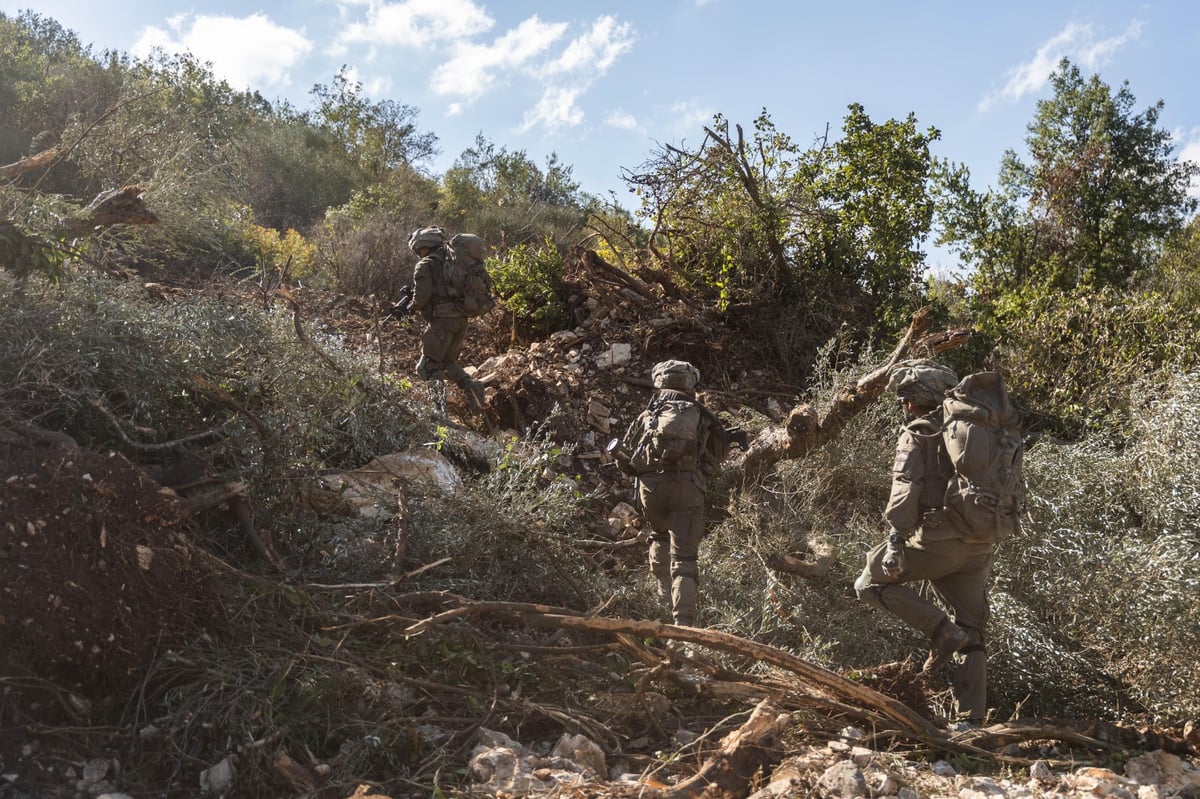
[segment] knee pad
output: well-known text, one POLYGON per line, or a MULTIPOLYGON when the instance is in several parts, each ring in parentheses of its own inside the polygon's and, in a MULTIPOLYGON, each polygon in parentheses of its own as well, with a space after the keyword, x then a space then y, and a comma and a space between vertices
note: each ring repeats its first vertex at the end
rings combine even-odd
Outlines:
POLYGON ((854 584, 854 588, 858 600, 870 606, 883 610, 887 610, 882 597, 883 591, 891 585, 872 583, 869 575, 864 574, 859 577, 854 584))
POLYGON ((683 577, 698 580, 699 574, 698 563, 696 559, 672 559, 671 566, 671 574, 673 578, 683 577))

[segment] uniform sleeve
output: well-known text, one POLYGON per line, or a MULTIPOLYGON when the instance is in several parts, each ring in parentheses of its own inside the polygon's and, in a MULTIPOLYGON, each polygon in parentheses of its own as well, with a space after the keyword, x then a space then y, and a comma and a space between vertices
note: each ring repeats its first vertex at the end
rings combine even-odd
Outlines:
POLYGON ((913 533, 921 520, 921 500, 923 485, 925 478, 925 460, 922 455, 918 439, 910 431, 906 430, 900 434, 892 471, 892 480, 890 497, 884 516, 891 528, 906 536, 913 533))
POLYGON ((433 276, 433 270, 437 265, 433 257, 427 256, 419 261, 414 270, 414 291, 411 309, 418 311, 424 308, 433 301, 435 290, 433 276))

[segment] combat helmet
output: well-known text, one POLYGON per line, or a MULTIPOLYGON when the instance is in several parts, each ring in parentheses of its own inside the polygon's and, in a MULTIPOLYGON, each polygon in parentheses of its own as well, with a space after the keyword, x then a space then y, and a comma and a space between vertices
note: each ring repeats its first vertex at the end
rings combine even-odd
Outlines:
POLYGON ((651 371, 651 378, 655 389, 670 389, 688 392, 693 392, 700 381, 700 374, 697 368, 685 361, 675 360, 667 360, 655 364, 651 371))
POLYGON ((408 244, 411 250, 415 252, 419 249, 428 247, 434 249, 442 247, 446 242, 446 237, 444 229, 440 227, 425 227, 415 231, 409 236, 408 244))
POLYGON ((912 359, 898 362, 890 373, 887 389, 923 408, 932 408, 940 406, 947 391, 953 388, 959 383, 959 378, 954 371, 930 359, 912 359))

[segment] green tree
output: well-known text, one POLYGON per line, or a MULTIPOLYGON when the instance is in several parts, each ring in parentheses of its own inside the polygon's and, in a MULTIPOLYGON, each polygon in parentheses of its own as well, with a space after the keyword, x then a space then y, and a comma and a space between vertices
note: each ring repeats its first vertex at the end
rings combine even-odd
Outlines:
POLYGON ((502 247, 542 241, 548 236, 560 248, 569 236, 579 231, 594 201, 582 193, 570 167, 561 163, 554 153, 548 157, 543 170, 522 150, 512 151, 496 145, 480 133, 474 144, 460 155, 442 178, 442 194, 437 217, 458 228, 471 230, 502 247))
POLYGON ((866 318, 876 320, 882 330, 889 333, 903 327, 919 298, 915 296, 925 267, 923 245, 931 230, 935 206, 935 187, 941 168, 932 156, 929 146, 941 137, 937 128, 919 129, 915 115, 910 113, 905 119, 874 123, 860 104, 851 104, 843 125, 843 136, 831 149, 812 151, 820 166, 813 191, 822 211, 806 218, 802 228, 809 259, 822 264, 827 271, 862 293, 866 318))
MULTIPOLYGON (((89 48, 82 44, 75 33, 64 28, 54 20, 30 11, 23 11, 13 18, 0 13, 0 163, 7 164, 27 155, 64 144, 62 134, 71 115, 83 113, 94 118, 99 116, 113 96, 113 89, 103 66, 94 59, 89 48)), ((48 177, 38 173, 27 176, 26 181, 38 181, 44 190, 70 193, 74 172, 61 164, 48 177)))
POLYGON ((852 104, 844 121, 842 139, 830 144, 827 137, 805 151, 777 127, 764 109, 749 132, 719 115, 704 129, 705 137, 697 148, 664 145, 637 172, 627 173, 626 180, 641 199, 643 215, 653 223, 652 252, 688 287, 711 295, 720 307, 768 304, 806 322, 816 338, 823 339, 846 320, 884 336, 903 322, 914 301, 925 257, 920 247, 930 232, 940 170, 929 149, 940 135, 936 129, 919 130, 914 116, 875 124, 859 104, 852 104))
POLYGON ((436 135, 419 131, 416 123, 418 111, 410 106, 387 100, 372 102, 363 96, 361 83, 351 81, 344 66, 337 74, 330 85, 317 84, 311 91, 316 107, 307 117, 318 128, 329 133, 344 149, 347 156, 362 174, 366 182, 381 181, 388 171, 403 166, 415 165, 436 154, 436 135))
POLYGON ((1162 100, 1137 113, 1135 99, 1126 82, 1115 92, 1095 74, 1086 80, 1078 68, 1064 59, 1051 77, 1052 96, 1039 102, 1027 132, 1028 161, 1009 150, 1002 159, 998 189, 979 196, 961 186, 948 215, 946 239, 978 267, 979 281, 1005 293, 1029 284, 1058 292, 1076 288, 1127 287, 1135 276, 1154 265, 1167 238, 1180 227, 1196 209, 1196 202, 1186 191, 1200 167, 1174 158, 1171 134, 1158 126, 1162 100))
POLYGON ((696 148, 664 144, 637 171, 627 170, 623 178, 641 201, 642 213, 652 224, 649 248, 657 260, 667 266, 682 284, 712 295, 720 306, 778 295, 792 287, 794 251, 789 252, 791 220, 814 208, 807 189, 810 180, 800 172, 802 152, 786 133, 778 130, 765 110, 756 118, 749 138, 740 124, 732 124, 719 113, 704 130, 704 138, 696 148))
POLYGON ((970 189, 965 170, 951 177, 943 219, 945 238, 976 269, 971 279, 976 317, 1026 404, 1051 413, 1050 426, 1074 433, 1123 401, 1120 388, 1161 368, 1190 367, 1195 313, 1178 299, 1193 290, 1185 267, 1189 245, 1180 231, 1197 206, 1186 192, 1198 166, 1175 159, 1170 134, 1158 126, 1161 101, 1138 113, 1128 84, 1115 91, 1095 75, 1085 79, 1078 68, 1065 59, 1051 78, 1052 96, 1039 102, 1027 133, 1028 160, 1009 150, 1002 160, 998 188, 981 194, 970 189))
POLYGON ((282 109, 255 116, 234 139, 240 170, 240 193, 254 210, 256 219, 263 224, 280 229, 294 228, 305 229, 320 221, 328 208, 340 206, 350 201, 355 192, 364 188, 362 173, 345 156, 344 149, 331 132, 315 127, 301 115, 282 109))

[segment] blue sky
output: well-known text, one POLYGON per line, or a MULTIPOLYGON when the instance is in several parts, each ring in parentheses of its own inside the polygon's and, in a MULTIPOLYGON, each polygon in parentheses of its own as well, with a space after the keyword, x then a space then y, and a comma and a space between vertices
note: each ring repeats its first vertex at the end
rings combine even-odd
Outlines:
POLYGON ((991 186, 1004 150, 1024 151, 1024 137, 1037 100, 1048 95, 1046 78, 1063 55, 1115 87, 1127 80, 1140 110, 1161 99, 1166 104, 1159 122, 1174 135, 1180 157, 1200 161, 1200 5, 1190 2, 881 2, 822 3, 751 0, 504 0, 264 0, 194 3, 183 0, 131 0, 110 4, 87 0, 0 0, 0 12, 29 9, 58 20, 96 50, 115 49, 143 56, 153 47, 192 51, 229 82, 307 109, 312 84, 329 82, 344 64, 373 100, 389 99, 419 108, 419 126, 438 135, 441 154, 426 166, 440 173, 481 133, 500 146, 524 151, 540 165, 554 151, 589 193, 614 194, 627 208, 633 201, 620 177, 623 169, 637 169, 660 143, 699 143, 702 127, 717 111, 747 127, 764 107, 780 129, 805 146, 828 130, 837 135, 848 104, 857 101, 876 122, 913 113, 921 126, 943 131, 935 154, 970 166, 976 188, 991 186))

